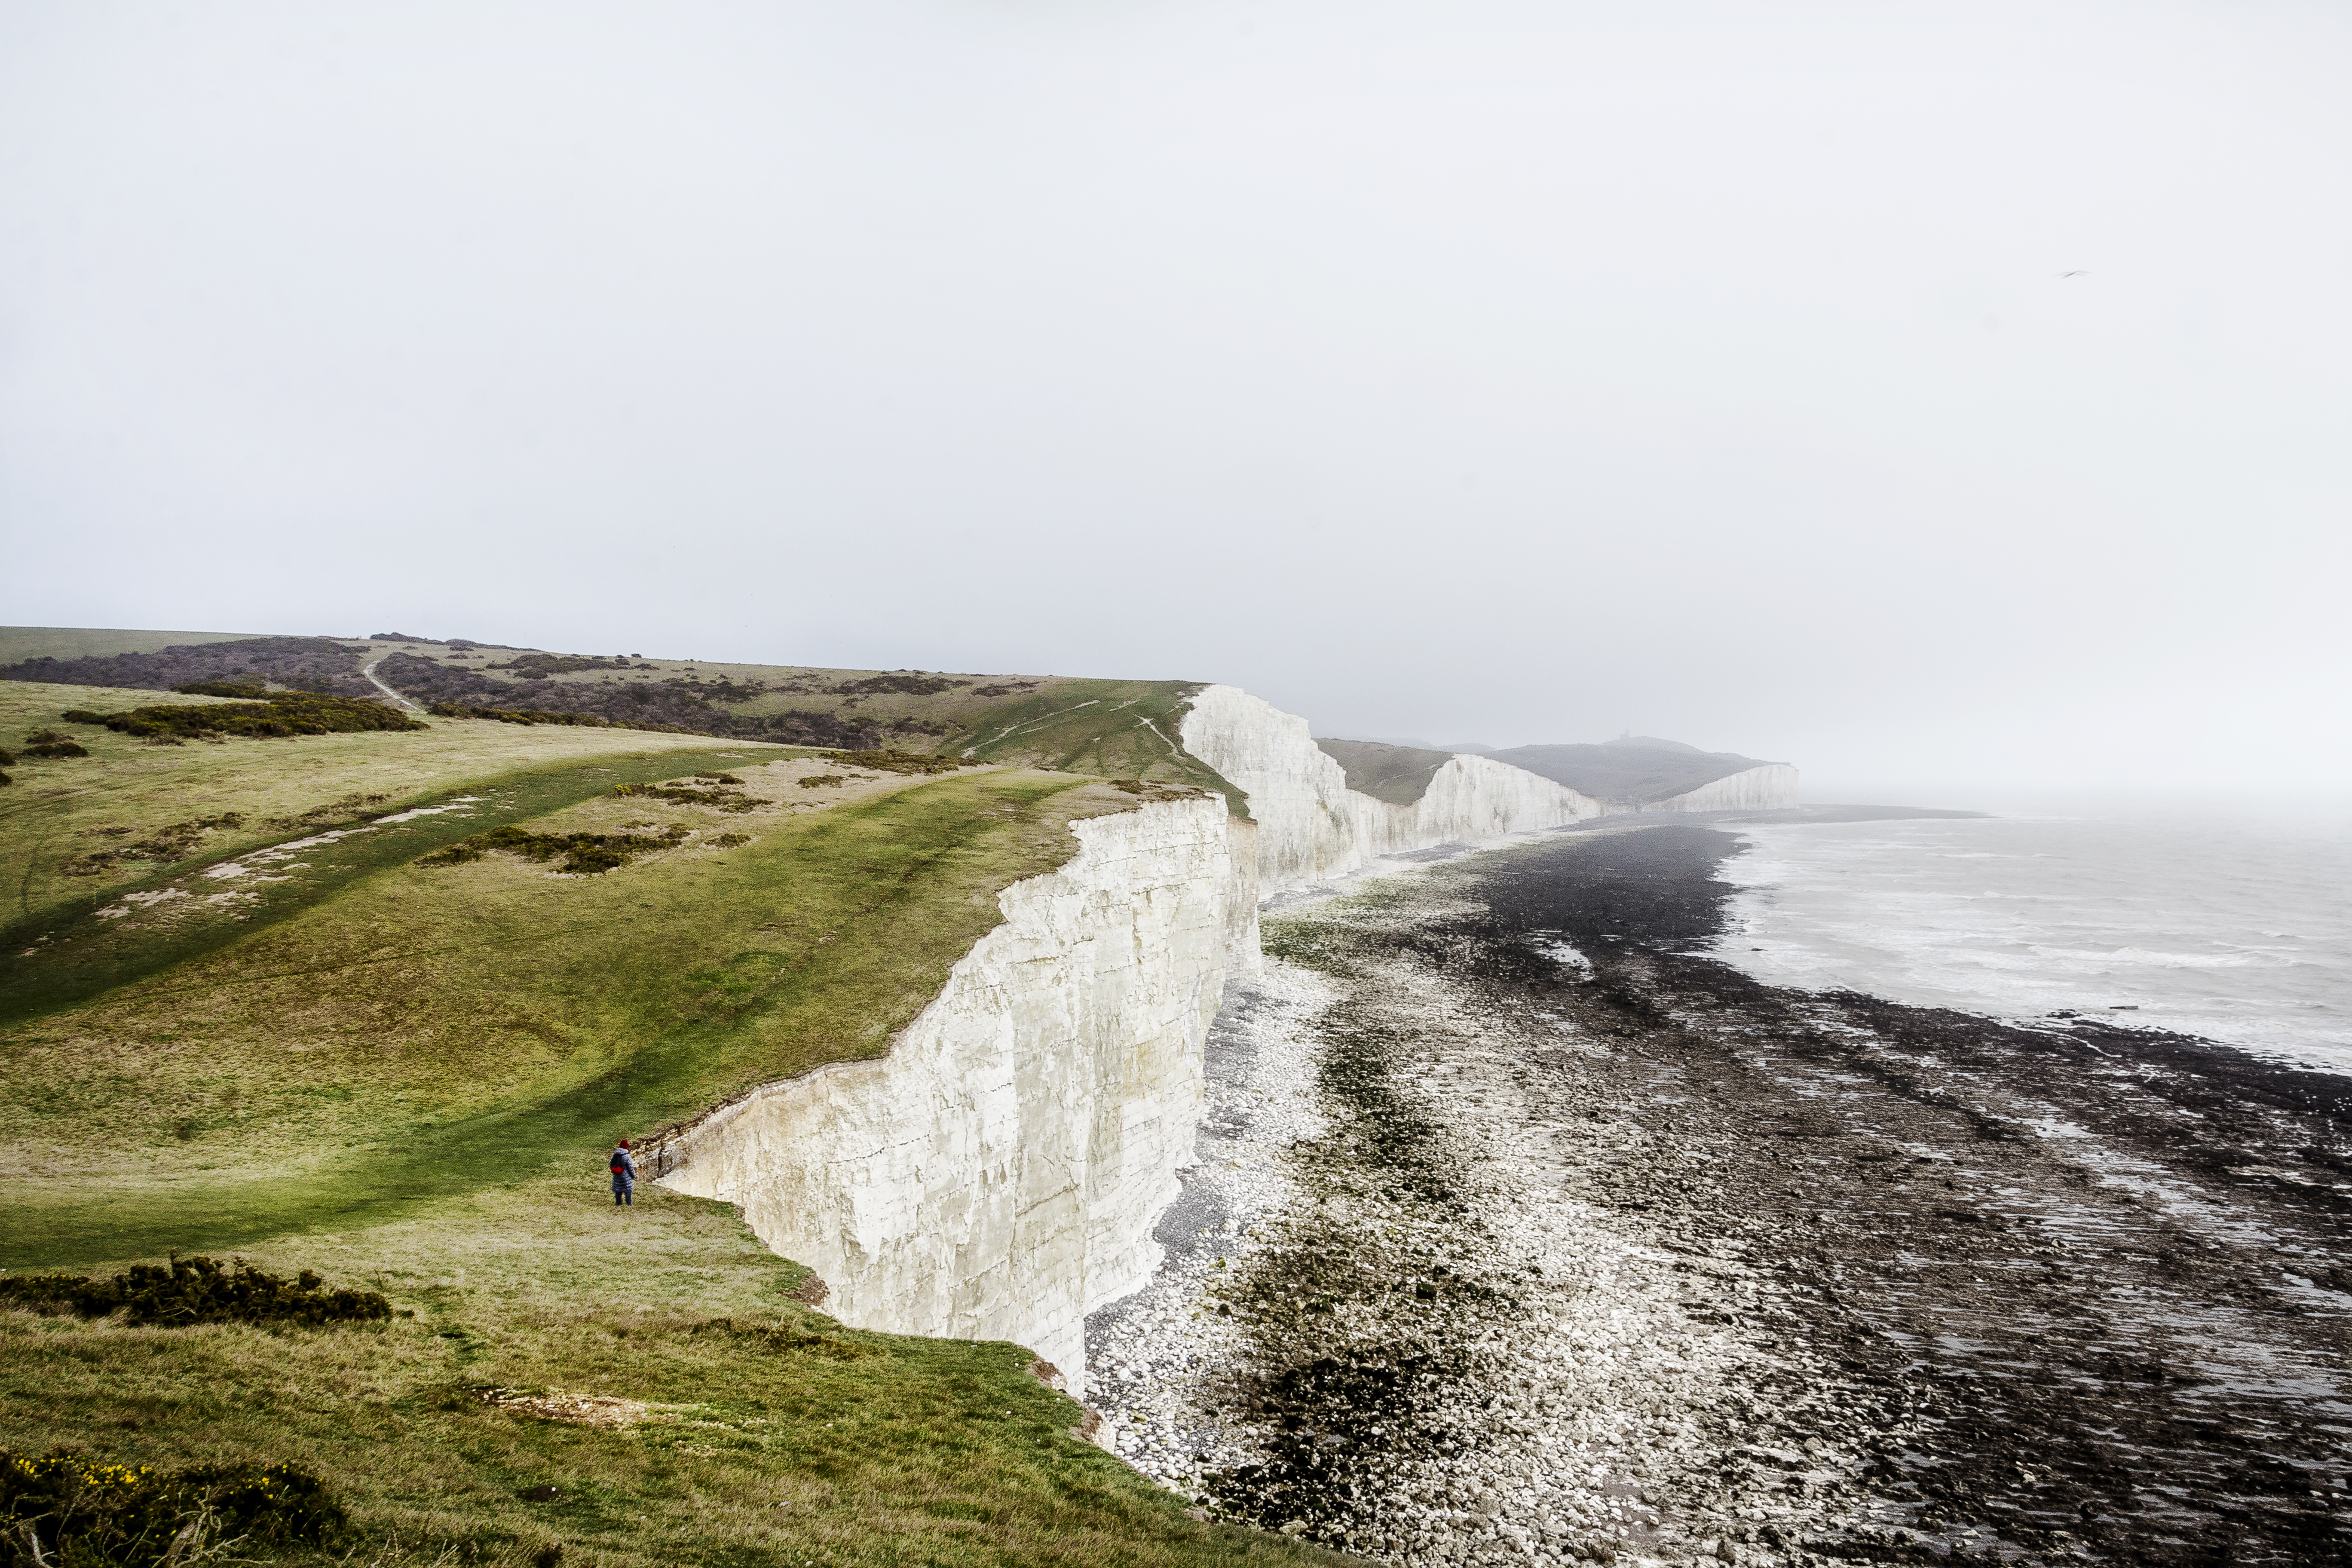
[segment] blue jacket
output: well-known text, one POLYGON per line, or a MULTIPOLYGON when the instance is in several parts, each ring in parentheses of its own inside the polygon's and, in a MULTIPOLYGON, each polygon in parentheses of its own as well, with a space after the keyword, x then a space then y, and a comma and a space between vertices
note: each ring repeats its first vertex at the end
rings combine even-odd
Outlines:
POLYGON ((611 1163, 613 1179, 615 1184, 625 1183, 633 1184, 636 1176, 636 1168, 630 1152, 625 1149, 615 1148, 611 1163))

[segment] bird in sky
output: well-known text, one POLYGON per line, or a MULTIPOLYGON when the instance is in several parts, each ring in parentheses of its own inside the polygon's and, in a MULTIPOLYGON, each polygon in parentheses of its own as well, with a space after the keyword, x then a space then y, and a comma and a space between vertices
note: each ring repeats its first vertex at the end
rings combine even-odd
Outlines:
POLYGON ((2087 275, 2087 269, 2075 269, 2063 272, 2057 276, 2063 279, 2087 275))

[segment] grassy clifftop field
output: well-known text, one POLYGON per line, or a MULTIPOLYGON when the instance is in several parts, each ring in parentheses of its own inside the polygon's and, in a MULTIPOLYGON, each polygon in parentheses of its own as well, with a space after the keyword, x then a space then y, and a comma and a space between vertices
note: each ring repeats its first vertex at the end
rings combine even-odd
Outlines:
MULTIPOLYGON (((154 744, 56 715, 219 699, 0 681, 6 737, 56 725, 89 754, 20 760, 0 800, 10 910, 0 996, 0 1113, 11 1128, 12 1191, 0 1227, 6 1272, 95 1274, 196 1251, 383 1294, 400 1317, 327 1328, 225 1322, 175 1328, 0 1308, 0 1447, 133 1466, 297 1462, 317 1472, 353 1521, 335 1545, 256 1541, 238 1550, 289 1561, 557 1563, 1237 1563, 1314 1556, 1286 1542, 1203 1521, 1068 1430, 1082 1413, 1032 1377, 1021 1349, 856 1333, 812 1309, 806 1270, 765 1252, 727 1208, 641 1186, 635 1209, 613 1209, 603 1152, 761 1080, 881 1050, 998 917, 993 893, 1075 854, 1071 820, 1131 807, 1134 798, 1081 773, 979 763, 935 775, 795 747, 693 734, 433 717, 419 730, 154 744)), ((1028 692, 1010 718, 1039 744, 1124 758, 1099 723, 1089 740, 1028 692)), ((1152 693, 1114 699, 1150 717, 1152 693)))
POLYGON ((14 680, 165 689, 193 682, 251 677, 324 692, 366 696, 380 683, 419 705, 484 711, 586 714, 610 722, 727 738, 832 747, 897 749, 1215 788, 1241 811, 1239 794, 1178 746, 1175 729, 1185 700, 1200 683, 719 663, 635 654, 565 653, 382 635, 371 638, 199 634, 99 634, 40 628, 0 628, 0 688, 14 680))

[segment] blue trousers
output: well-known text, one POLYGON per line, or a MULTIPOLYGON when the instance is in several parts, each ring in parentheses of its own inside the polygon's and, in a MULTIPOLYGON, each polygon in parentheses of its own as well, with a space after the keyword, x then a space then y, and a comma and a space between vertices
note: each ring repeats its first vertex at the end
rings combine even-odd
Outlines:
POLYGON ((633 1205, 633 1196, 634 1182, 625 1175, 614 1175, 612 1184, 615 1205, 633 1205))

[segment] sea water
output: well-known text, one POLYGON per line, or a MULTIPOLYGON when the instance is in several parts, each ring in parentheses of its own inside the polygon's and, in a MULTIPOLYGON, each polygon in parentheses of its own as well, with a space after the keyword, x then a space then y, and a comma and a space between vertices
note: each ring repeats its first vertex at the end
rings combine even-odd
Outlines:
POLYGON ((1747 842, 1721 873, 1738 887, 1718 955, 1761 980, 1779 985, 1860 991, 1895 1001, 2013 1017, 2071 1011, 2203 1037, 2291 1064, 2352 1075, 2352 803, 2272 808, 2141 804, 2012 812, 1984 818, 1732 825, 1747 842))

